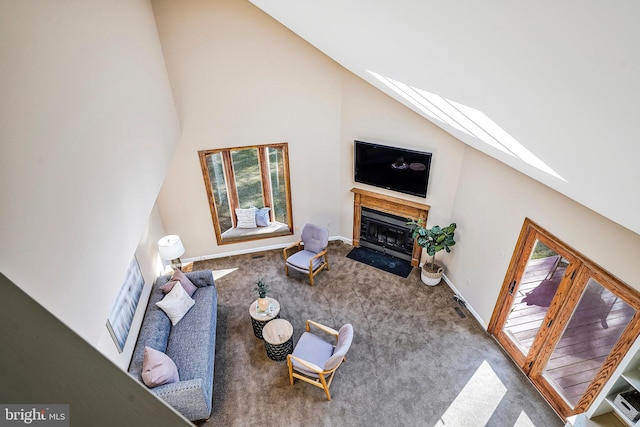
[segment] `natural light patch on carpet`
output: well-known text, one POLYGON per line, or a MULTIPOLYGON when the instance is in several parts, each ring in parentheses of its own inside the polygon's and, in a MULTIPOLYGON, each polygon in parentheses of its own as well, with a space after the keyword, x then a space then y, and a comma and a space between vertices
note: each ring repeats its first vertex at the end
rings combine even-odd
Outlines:
POLYGON ((213 272, 214 280, 218 280, 223 277, 239 269, 237 268, 230 268, 232 269, 227 269, 213 270, 213 272))
POLYGON ((523 410, 519 416, 514 425, 514 427, 535 427, 535 425, 526 414, 523 410))
POLYGON ((507 389, 490 366, 487 361, 483 361, 480 366, 440 419, 436 425, 438 427, 446 427, 479 426, 486 425, 502 399, 506 393, 507 389))

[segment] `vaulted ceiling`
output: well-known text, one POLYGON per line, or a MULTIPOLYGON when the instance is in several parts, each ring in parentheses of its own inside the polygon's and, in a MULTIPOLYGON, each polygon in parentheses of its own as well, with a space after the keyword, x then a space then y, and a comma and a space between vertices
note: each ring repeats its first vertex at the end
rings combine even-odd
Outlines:
POLYGON ((349 70, 473 147, 505 163, 640 235, 640 141, 640 25, 640 2, 629 0, 605 2, 571 0, 562 2, 457 1, 451 2, 428 0, 249 0, 255 5, 349 70))

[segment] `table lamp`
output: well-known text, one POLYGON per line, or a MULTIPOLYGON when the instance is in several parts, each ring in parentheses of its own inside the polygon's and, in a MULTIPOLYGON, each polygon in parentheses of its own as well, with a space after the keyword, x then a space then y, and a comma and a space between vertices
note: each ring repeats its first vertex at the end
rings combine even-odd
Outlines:
POLYGON ((182 269, 182 264, 180 257, 185 253, 185 249, 183 245, 179 236, 175 235, 168 235, 161 238, 158 242, 158 248, 161 259, 165 260, 169 260, 173 269, 182 269))

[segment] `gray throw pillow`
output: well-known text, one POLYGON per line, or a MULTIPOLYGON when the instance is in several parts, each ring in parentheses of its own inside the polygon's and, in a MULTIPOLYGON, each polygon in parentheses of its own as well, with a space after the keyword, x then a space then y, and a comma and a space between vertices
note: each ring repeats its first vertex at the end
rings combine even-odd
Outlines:
POLYGON ((256 210, 256 225, 259 227, 269 226, 269 213, 270 209, 269 207, 265 207, 256 210))

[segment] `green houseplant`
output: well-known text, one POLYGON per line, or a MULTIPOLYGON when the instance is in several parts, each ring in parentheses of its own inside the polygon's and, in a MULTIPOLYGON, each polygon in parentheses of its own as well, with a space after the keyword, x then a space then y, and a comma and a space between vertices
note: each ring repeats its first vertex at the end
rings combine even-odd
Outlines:
POLYGON ((444 249, 447 253, 451 252, 451 247, 455 245, 454 235, 457 225, 453 223, 446 227, 441 227, 437 225, 430 228, 426 228, 423 218, 418 220, 411 220, 408 224, 413 227, 412 236, 417 245, 425 249, 425 250, 430 257, 430 261, 424 263, 422 268, 421 277, 425 284, 433 286, 439 283, 442 277, 443 272, 443 268, 435 263, 435 255, 444 249))
POLYGON ((267 296, 268 290, 268 286, 265 281, 261 277, 256 283, 254 290, 258 295, 257 306, 257 310, 261 312, 267 311, 269 307, 269 302, 267 296))

